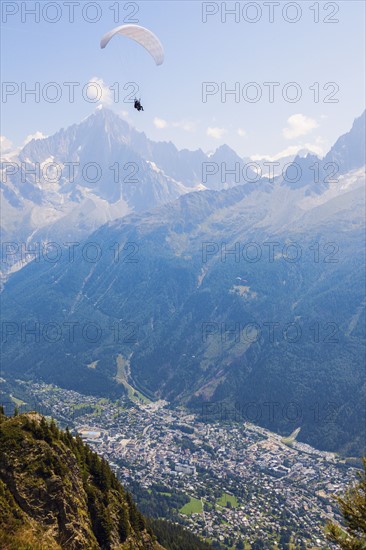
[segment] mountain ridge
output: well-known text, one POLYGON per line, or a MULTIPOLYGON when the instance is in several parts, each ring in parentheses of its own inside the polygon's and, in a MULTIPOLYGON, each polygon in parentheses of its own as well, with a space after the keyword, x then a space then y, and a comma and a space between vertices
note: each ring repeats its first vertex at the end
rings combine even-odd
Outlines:
MULTIPOLYGON (((195 151, 179 150, 170 142, 153 142, 111 111, 103 108, 97 110, 81 122, 60 130, 48 138, 31 140, 16 156, 4 157, 1 188, 2 196, 2 232, 4 240, 31 247, 40 242, 51 241, 64 242, 73 238, 84 238, 105 223, 133 212, 142 212, 172 201, 183 194, 198 190, 211 189, 219 190, 255 181, 255 175, 247 158, 242 160, 228 145, 219 146, 213 154, 207 155, 200 149, 195 151)), ((327 188, 333 172, 341 174, 364 165, 364 154, 362 148, 364 141, 365 112, 354 123, 350 131, 339 138, 321 163, 315 155, 299 156, 292 161, 303 171, 300 178, 293 182, 294 173, 289 169, 287 178, 280 174, 275 179, 282 179, 282 184, 295 189, 307 185, 313 180, 312 190, 320 194, 327 188), (353 148, 358 152, 351 157, 348 151, 353 148)), ((17 254, 8 262, 2 262, 2 270, 8 272, 23 265, 17 254)))
MULTIPOLYGON (((157 207, 118 218, 98 228, 77 246, 71 261, 69 247, 62 245, 62 254, 53 262, 45 254, 10 276, 1 295, 4 321, 3 366, 5 376, 30 380, 40 379, 87 393, 115 397, 124 393, 124 387, 116 382, 117 356, 129 357, 132 385, 152 396, 196 408, 211 400, 236 401, 254 398, 259 404, 271 399, 285 407, 288 400, 298 403, 304 414, 301 437, 314 446, 344 452, 361 452, 364 431, 362 402, 366 389, 362 378, 364 273, 365 181, 363 158, 357 153, 351 163, 357 167, 346 173, 314 179, 314 156, 302 158, 303 175, 297 182, 286 181, 283 176, 213 190, 193 191, 157 207), (326 422, 316 423, 309 409, 316 404, 324 409, 336 400, 336 419, 330 429, 326 422), (100 328, 96 342, 86 339, 81 330, 90 323, 100 328), (291 343, 285 336, 288 323, 299 331, 299 340, 291 343), (261 328, 257 338, 247 337, 246 327, 254 323, 261 328), (101 253, 94 261, 84 253, 91 245, 101 253), (269 338, 268 322, 278 328, 275 342, 269 338), (43 335, 46 326, 54 326, 57 334, 43 335), (76 336, 71 340, 67 329, 75 325, 76 336), (31 327, 38 327, 39 337, 32 337, 31 327), (97 367, 93 370, 86 367, 97 360, 97 367), (239 336, 229 332, 238 325, 239 336), (23 334, 24 327, 31 332, 29 337, 23 334), (213 334, 202 332, 210 326, 213 334)), ((341 142, 339 155, 350 163, 352 144, 365 120, 364 115, 341 142)), ((283 416, 274 420, 262 419, 263 425, 279 433, 291 433, 292 423, 283 416)))
MULTIPOLYGON (((37 377, 63 385, 81 390, 116 395, 124 390, 114 382, 116 354, 131 355, 131 375, 138 389, 145 389, 158 397, 195 406, 212 399, 237 399, 247 393, 243 388, 248 385, 251 394, 261 401, 268 395, 279 401, 286 399, 278 390, 278 362, 286 369, 294 369, 292 363, 300 366, 293 384, 289 381, 286 393, 304 406, 314 393, 322 403, 331 401, 335 391, 341 412, 349 407, 349 392, 343 398, 337 393, 337 379, 344 376, 347 363, 352 370, 352 385, 360 421, 362 417, 362 394, 361 374, 361 364, 351 357, 362 356, 362 315, 357 315, 362 301, 362 236, 364 228, 364 175, 356 169, 319 194, 308 192, 309 186, 292 189, 282 185, 280 179, 271 185, 267 180, 225 190, 190 193, 149 213, 131 215, 102 226, 89 238, 104 250, 98 262, 87 262, 79 254, 71 264, 66 254, 55 265, 43 260, 29 265, 9 279, 2 295, 4 318, 8 323, 42 324, 85 323, 89 320, 103 328, 103 338, 94 345, 81 340, 80 331, 75 342, 30 342, 19 349, 20 328, 3 346, 5 373, 15 376, 37 377), (262 323, 280 323, 281 329, 289 322, 298 323, 304 335, 299 344, 289 345, 282 337, 272 345, 262 323), (220 327, 223 322, 230 328, 239 322, 243 326, 255 322, 261 326, 262 336, 255 342, 220 337, 220 327), (312 339, 311 326, 323 327, 322 341, 328 337, 331 324, 337 325, 337 336, 343 347, 341 354, 336 346, 320 346, 312 339), (113 341, 113 334, 105 328, 121 321, 137 329, 135 341, 113 341), (285 253, 288 243, 296 243, 302 254, 297 262, 287 262, 285 253), (331 368, 337 373, 321 397, 320 390, 331 368), (213 322, 214 335, 202 340, 202 328, 213 322), (52 366, 43 359, 51 354, 61 358, 52 366), (262 257, 253 263, 249 256, 258 249, 262 257), (121 254, 118 262, 111 251, 117 244, 121 254), (85 365, 98 360, 97 369, 86 369, 85 365), (268 383, 268 388, 257 378, 256 369, 268 383), (276 243, 272 257, 269 252, 271 242, 276 243), (323 366, 316 377, 317 364, 323 366), (57 366, 60 359, 63 366, 61 372, 57 366), (237 283, 244 278, 248 283, 237 283)), ((308 417, 301 433, 315 447, 321 442, 331 449, 344 448, 350 413, 344 414, 339 423, 347 422, 337 437, 341 443, 334 445, 334 438, 324 434, 325 425, 314 427, 308 417)), ((289 432, 291 427, 280 419, 271 429, 289 432)))
POLYGON ((73 550, 88 548, 96 550, 100 548, 110 549, 137 548, 155 550, 163 550, 146 527, 144 519, 105 461, 101 459, 84 444, 80 437, 73 438, 68 431, 61 432, 54 422, 49 423, 39 413, 27 413, 8 419, 0 411, 0 499, 2 510, 0 521, 0 543, 3 549, 12 550, 23 548, 39 549, 43 548, 73 550))

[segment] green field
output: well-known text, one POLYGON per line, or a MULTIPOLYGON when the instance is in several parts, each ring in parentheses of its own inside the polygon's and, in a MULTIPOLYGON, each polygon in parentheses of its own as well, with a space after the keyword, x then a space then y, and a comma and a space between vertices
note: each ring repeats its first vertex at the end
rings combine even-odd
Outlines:
POLYGON ((286 445, 291 446, 294 442, 301 429, 302 428, 296 428, 288 437, 284 437, 280 440, 286 445))
POLYGON ((140 402, 146 404, 152 403, 152 401, 136 389, 129 384, 127 380, 128 376, 127 373, 128 361, 125 360, 122 355, 118 355, 117 360, 117 373, 115 378, 117 382, 123 385, 126 389, 128 393, 128 397, 135 402, 140 402))
POLYGON ((195 497, 190 497, 190 502, 189 502, 183 506, 180 510, 181 513, 186 515, 190 515, 194 513, 202 513, 202 505, 201 500, 194 498, 195 497))
POLYGON ((76 404, 71 404, 71 407, 73 411, 75 411, 89 408, 91 409, 95 409, 97 405, 85 403, 78 403, 80 404, 74 403, 76 404))
POLYGON ((238 503, 237 499, 234 495, 230 495, 224 492, 220 498, 221 499, 217 499, 217 503, 219 506, 226 507, 227 502, 230 502, 233 508, 234 508, 238 507, 238 503))
POLYGON ((22 405, 26 405, 26 403, 20 399, 16 398, 12 395, 10 393, 10 397, 13 402, 17 407, 21 407, 22 405))

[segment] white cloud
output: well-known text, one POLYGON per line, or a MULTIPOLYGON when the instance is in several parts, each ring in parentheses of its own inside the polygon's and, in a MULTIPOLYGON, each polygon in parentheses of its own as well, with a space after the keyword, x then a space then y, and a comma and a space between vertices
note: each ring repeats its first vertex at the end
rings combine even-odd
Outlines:
POLYGON ((319 136, 315 138, 315 143, 311 144, 305 144, 306 149, 307 148, 316 154, 320 157, 324 157, 329 150, 330 148, 330 144, 328 140, 323 138, 319 136))
POLYGON ((325 156, 326 152, 323 147, 319 146, 320 145, 307 143, 304 146, 304 148, 309 150, 311 152, 316 154, 317 156, 323 158, 321 157, 325 156))
POLYGON ((207 130, 206 134, 209 136, 214 138, 215 139, 220 139, 227 131, 226 129, 217 127, 208 127, 207 130))
POLYGON ((313 129, 318 127, 318 123, 313 119, 304 115, 300 114, 296 114, 291 116, 287 120, 288 126, 282 129, 283 136, 287 139, 291 139, 300 136, 308 134, 313 129))
POLYGON ((167 127, 168 125, 167 121, 163 119, 156 117, 155 117, 153 121, 154 126, 159 129, 163 129, 167 127))
POLYGON ((291 145, 272 156, 264 154, 257 154, 250 156, 251 160, 255 161, 260 160, 266 160, 271 162, 276 161, 282 158, 287 157, 296 156, 299 152, 303 150, 307 150, 315 154, 319 157, 323 157, 328 149, 326 146, 327 142, 319 137, 315 139, 315 143, 306 143, 295 145, 291 145))
POLYGON ((90 79, 88 83, 89 85, 87 89, 87 96, 89 101, 97 103, 104 105, 111 105, 113 102, 113 97, 112 92, 104 82, 103 79, 95 76, 90 79))
POLYGON ((253 155, 250 157, 252 161, 261 160, 276 161, 284 157, 291 156, 295 156, 299 151, 305 147, 305 145, 291 145, 274 155, 257 154, 253 155))
POLYGON ((39 131, 38 131, 33 134, 28 135, 25 139, 23 145, 24 146, 32 140, 35 139, 43 139, 47 137, 46 135, 39 131))
POLYGON ((182 121, 173 122, 172 125, 174 127, 182 129, 185 131, 190 132, 195 132, 197 127, 197 125, 195 122, 187 120, 180 120, 182 121))
POLYGON ((7 138, 4 136, 0 136, 0 144, 1 152, 4 153, 10 152, 13 146, 12 142, 7 138))
POLYGON ((171 122, 169 122, 164 119, 158 118, 160 117, 155 117, 153 121, 155 127, 159 129, 163 129, 169 127, 178 128, 183 130, 187 132, 195 132, 197 127, 197 123, 189 120, 183 120, 171 122))
POLYGON ((247 132, 243 129, 242 128, 238 128, 237 130, 237 134, 241 137, 245 137, 247 136, 247 132))

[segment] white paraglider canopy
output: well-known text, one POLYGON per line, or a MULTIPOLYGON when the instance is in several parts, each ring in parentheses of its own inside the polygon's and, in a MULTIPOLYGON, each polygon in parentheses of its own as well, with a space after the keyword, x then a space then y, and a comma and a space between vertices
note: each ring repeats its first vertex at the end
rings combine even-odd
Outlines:
POLYGON ((101 40, 100 47, 105 48, 111 39, 117 34, 125 36, 133 40, 138 43, 146 49, 154 59, 157 65, 161 65, 164 60, 164 51, 161 43, 155 34, 144 27, 133 24, 125 24, 117 27, 104 35, 101 40))

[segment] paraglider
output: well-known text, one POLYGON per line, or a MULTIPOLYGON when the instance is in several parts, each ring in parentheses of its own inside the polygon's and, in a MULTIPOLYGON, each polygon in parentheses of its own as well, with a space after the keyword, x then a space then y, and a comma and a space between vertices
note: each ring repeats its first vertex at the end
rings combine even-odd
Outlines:
MULTIPOLYGON (((164 51, 161 43, 154 33, 144 27, 133 24, 124 24, 126 25, 118 26, 107 33, 101 38, 100 46, 103 50, 115 35, 120 35, 125 36, 133 40, 145 48, 152 57, 157 65, 161 65, 164 60, 164 51)), ((134 108, 140 111, 144 111, 140 98, 138 101, 135 97, 134 104, 134 108)))
POLYGON ((126 24, 114 28, 103 36, 100 43, 100 47, 104 49, 112 38, 116 35, 120 35, 128 37, 138 43, 146 49, 155 61, 156 65, 161 65, 164 60, 164 51, 161 43, 155 34, 151 31, 141 26, 133 24, 126 24))
POLYGON ((144 109, 140 102, 141 100, 139 99, 138 101, 135 97, 134 104, 134 108, 138 110, 139 111, 144 111, 144 109))

